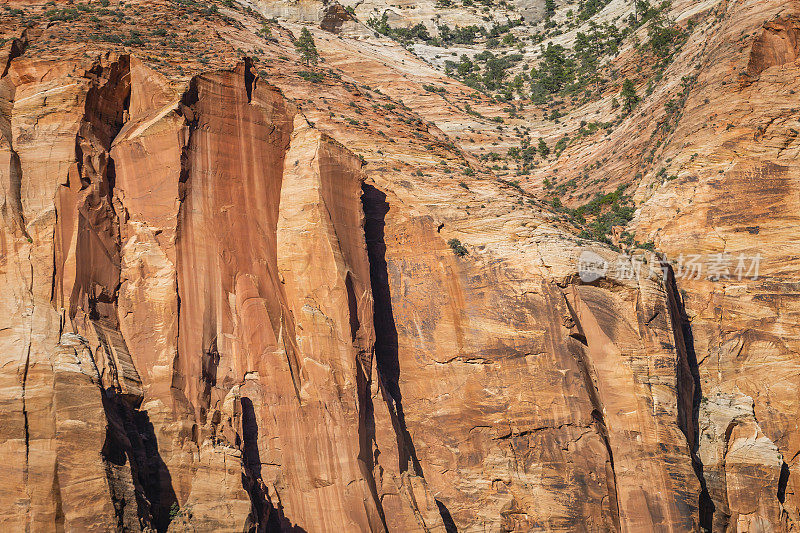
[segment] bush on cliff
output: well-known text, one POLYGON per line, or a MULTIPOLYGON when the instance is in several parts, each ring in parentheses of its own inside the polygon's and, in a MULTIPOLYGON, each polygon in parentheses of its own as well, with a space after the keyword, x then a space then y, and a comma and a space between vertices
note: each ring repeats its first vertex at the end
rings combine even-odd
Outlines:
POLYGON ((469 253, 466 247, 461 243, 459 239, 453 238, 448 241, 448 244, 451 248, 454 254, 459 257, 463 257, 469 253))

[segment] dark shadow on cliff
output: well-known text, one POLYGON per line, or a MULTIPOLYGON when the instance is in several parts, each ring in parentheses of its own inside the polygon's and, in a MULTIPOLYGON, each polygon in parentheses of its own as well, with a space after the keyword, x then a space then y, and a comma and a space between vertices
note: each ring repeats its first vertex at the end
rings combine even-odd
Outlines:
MULTIPOLYGON (((375 355, 381 393, 387 405, 395 431, 399 456, 399 468, 401 473, 408 471, 410 464, 414 474, 424 479, 424 474, 405 421, 401 391, 399 386, 400 372, 398 345, 398 335, 392 306, 385 241, 385 218, 390 209, 386 194, 369 184, 362 184, 362 201, 365 218, 364 229, 370 267, 370 275, 373 298, 373 317, 375 336, 375 355)), ((435 500, 448 533, 458 531, 450 513, 442 502, 435 500)))
POLYGON ((389 210, 389 205, 386 201, 386 195, 371 185, 364 184, 362 198, 365 217, 365 224, 364 228, 370 266, 370 275, 373 298, 373 317, 376 340, 375 345, 376 364, 383 391, 384 398, 393 416, 397 438, 400 472, 407 471, 411 462, 416 474, 420 475, 421 471, 414 447, 406 427, 403 410, 402 397, 399 385, 400 370, 398 352, 398 338, 392 305, 386 258, 386 246, 384 238, 385 217, 389 210))
POLYGON ((103 392, 103 401, 108 423, 106 437, 102 451, 102 455, 107 465, 107 474, 118 518, 118 525, 123 528, 130 526, 130 512, 126 513, 126 506, 132 504, 131 496, 135 496, 136 512, 139 521, 148 525, 160 533, 167 531, 178 504, 169 470, 160 455, 155 431, 147 413, 130 404, 128 399, 120 397, 113 390, 107 389, 103 392), (130 494, 121 471, 127 462, 129 466, 134 495, 130 494))
POLYGON ((244 531, 248 533, 306 533, 304 528, 294 525, 284 514, 281 506, 273 506, 270 501, 262 478, 260 453, 258 447, 258 427, 256 413, 251 399, 243 396, 240 401, 242 410, 241 420, 242 428, 241 442, 237 443, 242 451, 242 461, 243 465, 242 482, 244 488, 250 497, 251 505, 251 512, 246 521, 244 531))
POLYGON ((783 461, 782 465, 778 485, 777 497, 781 505, 785 503, 786 492, 790 471, 788 464, 783 461))
POLYGON ((361 326, 358 316, 358 303, 351 273, 347 272, 345 282, 348 301, 349 319, 351 335, 351 340, 358 351, 358 361, 356 367, 356 377, 359 411, 359 424, 358 428, 359 444, 358 464, 362 474, 368 485, 375 506, 384 528, 387 529, 385 516, 381 499, 378 494, 376 481, 374 475, 375 461, 373 444, 375 440, 375 433, 374 406, 372 400, 371 354, 365 354, 357 342, 361 326))
POLYGON ((686 437, 690 447, 693 469, 701 485, 701 490, 698 503, 700 528, 706 531, 712 531, 714 519, 715 505, 708 491, 701 460, 698 454, 699 446, 699 412, 702 395, 701 383, 691 324, 686 313, 683 300, 677 286, 673 269, 666 263, 661 264, 666 267, 665 284, 676 346, 676 350, 680 359, 677 366, 677 389, 679 425, 686 437))
POLYGON ((217 376, 220 359, 220 355, 218 350, 216 336, 211 342, 209 348, 204 351, 201 362, 201 375, 202 391, 200 397, 200 405, 201 423, 205 424, 207 420, 207 416, 212 400, 212 392, 217 383, 217 376))
POLYGON ((440 514, 442 518, 446 533, 457 533, 458 531, 457 527, 448 509, 440 500, 436 499, 435 502, 438 508, 440 514))

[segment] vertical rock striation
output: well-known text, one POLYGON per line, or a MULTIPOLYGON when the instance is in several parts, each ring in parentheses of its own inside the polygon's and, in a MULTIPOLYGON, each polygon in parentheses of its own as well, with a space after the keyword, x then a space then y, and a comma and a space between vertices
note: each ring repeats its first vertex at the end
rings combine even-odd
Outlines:
MULTIPOLYGON (((393 162, 428 157, 446 138, 420 120, 403 119, 401 142, 381 141, 382 162, 367 165, 341 142, 366 145, 378 138, 355 122, 347 133, 314 120, 334 112, 322 105, 340 90, 363 96, 349 81, 321 83, 292 96, 269 84, 249 59, 183 77, 161 75, 134 55, 120 52, 50 61, 26 53, 29 34, 3 44, 0 75, 0 369, 0 524, 12 531, 428 531, 658 531, 791 529, 787 514, 797 507, 792 476, 797 440, 789 415, 795 413, 791 325, 787 272, 774 272, 748 300, 734 301, 741 292, 717 294, 698 281, 703 306, 681 296, 673 272, 651 254, 649 266, 659 274, 641 279, 581 281, 575 266, 585 246, 567 232, 531 216, 528 231, 481 218, 470 231, 498 234, 458 256, 449 245, 451 192, 398 173, 393 162), (762 394, 755 385, 773 379, 746 367, 751 382, 739 380, 738 358, 765 358, 782 368, 779 382, 762 394), (736 309, 752 311, 746 322, 723 327, 722 315, 736 309), (718 377, 697 361, 696 349, 717 359, 718 377)), ((727 190, 740 188, 776 207, 794 190, 786 154, 767 164, 756 157, 704 182, 695 197, 699 204, 691 231, 662 232, 663 244, 677 248, 683 239, 713 240, 702 216, 735 248, 742 206, 724 204, 727 190)), ((747 93, 797 59, 797 22, 785 16, 765 24, 754 40, 738 92, 747 93)), ((750 227, 779 234, 783 229, 763 210, 747 215, 750 227)), ((350 17, 332 3, 322 21, 336 30, 350 17)), ((612 265, 622 258, 607 248, 595 248, 612 265)), ((771 246, 772 259, 795 259, 771 246)))

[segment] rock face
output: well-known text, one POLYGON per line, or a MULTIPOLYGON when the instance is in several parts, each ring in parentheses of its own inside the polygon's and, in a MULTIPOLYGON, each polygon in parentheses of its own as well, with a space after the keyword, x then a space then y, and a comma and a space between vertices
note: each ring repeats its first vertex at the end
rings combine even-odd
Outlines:
MULTIPOLYGON (((701 180, 688 175, 646 198, 634 223, 669 254, 701 241, 706 251, 747 251, 755 234, 769 235, 767 279, 746 286, 701 280, 685 283, 661 257, 647 253, 646 276, 581 278, 578 266, 587 250, 609 265, 625 265, 625 255, 581 239, 516 188, 480 176, 465 182, 434 166, 475 164, 434 124, 418 118, 424 110, 454 129, 465 115, 445 113, 417 94, 401 106, 362 83, 368 78, 384 84, 393 66, 373 58, 318 84, 303 79, 290 36, 281 29, 268 43, 255 37, 264 20, 248 12, 222 11, 235 22, 217 27, 218 65, 190 59, 180 68, 112 44, 90 54, 76 42, 50 53, 35 43, 67 41, 55 24, 17 29, 0 53, 0 310, 0 523, 11 531, 428 531, 793 531, 797 526, 797 398, 795 250, 791 245, 796 190, 793 131, 777 119, 759 129, 770 154, 753 149, 751 128, 766 111, 746 107, 770 80, 797 70, 797 18, 747 4, 770 17, 755 17, 753 43, 737 64, 745 72, 730 95, 744 131, 710 135, 693 129, 709 151, 741 158, 721 172, 708 161, 701 180), (263 46, 284 63, 258 66, 238 52, 263 46), (729 199, 733 189, 759 201, 756 208, 729 199), (470 237, 463 254, 450 239, 470 237)), ((318 44, 346 69, 360 42, 318 44)), ((326 31, 338 30, 348 13, 332 3, 322 18, 309 2, 326 31)), ((422 91, 410 83, 384 92, 422 91)), ((145 7, 158 11, 172 5, 154 1, 145 7)), ((184 16, 175 28, 193 34, 184 16)))
POLYGON ((619 285, 580 285, 571 264, 546 265, 569 245, 561 236, 546 237, 549 250, 531 265, 497 261, 491 269, 453 256, 430 219, 414 217, 393 197, 364 181, 360 160, 340 144, 311 126, 292 104, 242 62, 233 70, 196 75, 179 92, 130 56, 110 56, 84 70, 77 65, 59 71, 19 58, 3 79, 9 119, 3 143, 8 165, 4 237, 7 320, 3 335, 7 356, 4 393, 5 474, 27 493, 10 492, 2 521, 15 528, 101 530, 114 523, 129 529, 176 529, 183 523, 213 531, 296 526, 313 531, 483 529, 691 529, 699 488, 679 420, 678 351, 665 287, 656 281, 619 285))
POLYGON ((711 501, 707 501, 704 524, 718 531, 727 528, 740 531, 793 530, 798 527, 797 461, 800 450, 797 395, 800 382, 800 362, 797 357, 800 335, 797 326, 797 241, 792 232, 798 223, 794 203, 798 197, 798 144, 791 111, 795 106, 798 87, 797 5, 744 2, 725 11, 727 23, 720 28, 717 43, 709 52, 711 62, 730 65, 729 70, 713 69, 701 73, 669 152, 682 158, 680 175, 674 184, 657 189, 637 217, 637 224, 658 241, 658 248, 674 259, 703 256, 706 269, 715 263, 723 268, 721 278, 712 280, 708 269, 698 276, 685 275, 679 280, 692 333, 691 347, 698 361, 699 415, 699 455, 711 501), (721 43, 743 34, 750 36, 737 50, 721 43), (744 256, 745 262, 743 279, 736 273, 744 256), (725 109, 708 116, 706 109, 725 109))
POLYGON ((740 393, 728 394, 717 393, 701 402, 700 418, 701 430, 700 457, 704 466, 704 474, 711 497, 725 506, 719 510, 714 530, 726 527, 726 521, 721 517, 729 516, 736 529, 746 531, 770 529, 772 524, 780 523, 782 511, 779 498, 785 498, 785 486, 788 470, 778 449, 763 433, 755 417, 753 399, 740 393))

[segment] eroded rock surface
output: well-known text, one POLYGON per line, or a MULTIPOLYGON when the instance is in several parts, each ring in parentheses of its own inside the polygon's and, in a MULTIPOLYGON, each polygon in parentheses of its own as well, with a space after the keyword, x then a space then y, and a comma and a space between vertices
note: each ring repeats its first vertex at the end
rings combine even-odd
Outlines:
MULTIPOLYGON (((695 112, 693 141, 733 161, 721 171, 709 164, 699 178, 682 174, 671 189, 646 196, 634 223, 668 254, 700 241, 705 251, 749 251, 754 233, 765 236, 766 279, 747 286, 701 280, 685 283, 655 254, 647 254, 649 277, 582 281, 577 270, 580 254, 590 249, 612 265, 625 258, 611 249, 576 238, 570 228, 519 189, 481 175, 463 182, 436 165, 470 168, 477 161, 447 136, 466 129, 468 89, 460 84, 445 107, 418 84, 442 77, 394 50, 329 35, 318 46, 340 73, 316 84, 304 78, 288 30, 263 39, 264 18, 224 7, 212 13, 214 60, 156 61, 145 51, 98 40, 90 51, 73 41, 56 52, 41 43, 67 42, 60 24, 12 28, 0 54, 0 215, 0 358, 0 523, 11 531, 631 531, 790 531, 796 526, 797 386, 794 255, 795 132, 779 118, 752 128, 767 111, 745 109, 770 80, 796 70, 797 18, 744 2, 755 37, 737 63, 746 74, 730 95, 743 131, 709 135, 695 112), (754 131, 766 141, 767 155, 751 144, 754 131), (751 199, 754 209, 730 198, 732 189, 751 199), (467 254, 454 254, 454 237, 464 239, 467 254), (252 56, 262 49, 272 63, 256 65, 252 56), (394 83, 417 67, 421 79, 394 83), (391 99, 410 92, 407 105, 391 99)), ((339 4, 267 5, 333 31, 353 22, 339 4)), ((175 24, 192 36, 197 13, 175 24)), ((169 3, 153 2, 147 9, 174 9, 169 3)), ((722 45, 714 58, 729 60, 722 45)))

